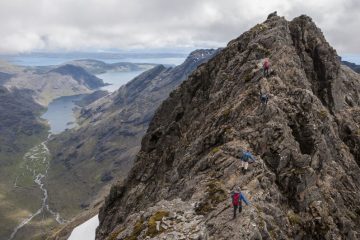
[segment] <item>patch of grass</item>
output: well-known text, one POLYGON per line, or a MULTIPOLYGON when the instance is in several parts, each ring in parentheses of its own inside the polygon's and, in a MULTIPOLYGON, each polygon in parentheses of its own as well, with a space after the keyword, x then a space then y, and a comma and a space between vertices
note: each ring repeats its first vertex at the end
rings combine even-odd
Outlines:
POLYGON ((144 223, 143 225, 144 221, 142 218, 136 222, 133 228, 132 234, 131 235, 126 237, 124 240, 137 240, 137 238, 145 228, 144 223))
POLYGON ((210 151, 214 154, 220 151, 220 148, 219 147, 215 147, 210 151))
POLYGON ((356 130, 355 133, 357 136, 360 136, 360 128, 356 130))
POLYGON ((307 172, 307 168, 295 168, 290 171, 296 175, 301 175, 306 173, 307 172))
POLYGON ((327 111, 323 110, 322 109, 319 113, 321 119, 324 120, 328 117, 328 115, 327 111))
POLYGON ((245 77, 244 78, 245 82, 248 82, 252 80, 253 76, 254 75, 252 71, 250 71, 252 70, 248 71, 245 73, 245 77))
POLYGON ((265 225, 265 221, 263 216, 262 213, 263 212, 260 206, 256 205, 254 205, 255 208, 260 220, 259 223, 258 222, 260 228, 263 229, 264 229, 265 225))
POLYGON ((218 204, 226 200, 228 197, 223 185, 220 181, 216 180, 215 180, 208 182, 205 197, 199 204, 196 208, 195 212, 200 215, 204 215, 208 213, 214 209, 218 204))
POLYGON ((116 230, 110 234, 112 235, 109 236, 109 240, 116 240, 117 236, 127 228, 123 227, 118 230, 116 230))
POLYGON ((271 229, 273 230, 269 231, 269 233, 271 237, 271 239, 278 239, 277 236, 275 229, 271 229))
POLYGON ((232 109, 230 108, 228 108, 224 110, 221 114, 222 117, 227 118, 228 118, 232 111, 232 109))
POLYGON ((158 211, 151 216, 148 221, 148 229, 146 235, 152 237, 153 237, 165 231, 166 230, 161 227, 160 227, 159 231, 157 231, 156 226, 157 225, 156 223, 157 221, 161 221, 164 218, 162 217, 167 217, 169 216, 169 212, 167 211, 158 211))
POLYGON ((207 191, 210 196, 211 203, 216 204, 216 205, 221 202, 225 200, 227 198, 226 193, 222 185, 219 181, 215 180, 214 180, 207 185, 208 189, 207 191))
POLYGON ((266 25, 264 24, 258 24, 254 26, 251 30, 253 32, 254 32, 258 33, 266 30, 267 29, 268 29, 266 25))
POLYGON ((263 47, 258 47, 257 51, 258 50, 264 57, 267 57, 271 55, 271 51, 270 50, 263 47))
POLYGON ((289 211, 287 215, 289 221, 291 225, 300 225, 302 222, 301 217, 297 214, 292 211, 289 211))

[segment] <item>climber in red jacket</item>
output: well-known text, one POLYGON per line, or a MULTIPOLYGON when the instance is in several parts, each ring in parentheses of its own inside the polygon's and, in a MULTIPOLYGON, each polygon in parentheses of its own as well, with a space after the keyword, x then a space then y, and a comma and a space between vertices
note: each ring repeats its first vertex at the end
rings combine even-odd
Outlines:
POLYGON ((270 62, 268 58, 265 58, 263 65, 263 70, 265 78, 266 77, 269 75, 270 62))
POLYGON ((236 216, 237 209, 239 209, 239 213, 241 213, 242 209, 242 201, 245 202, 246 205, 249 205, 249 203, 245 196, 244 196, 242 192, 241 192, 239 187, 236 187, 234 191, 231 192, 232 203, 234 211, 233 219, 234 218, 235 220, 236 216))

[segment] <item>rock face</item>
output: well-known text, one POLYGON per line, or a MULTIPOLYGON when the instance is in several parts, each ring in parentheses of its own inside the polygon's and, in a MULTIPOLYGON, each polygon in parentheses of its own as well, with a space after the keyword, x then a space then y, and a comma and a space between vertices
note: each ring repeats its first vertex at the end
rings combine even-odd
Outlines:
POLYGON ((213 56, 216 50, 199 50, 192 53, 183 64, 173 68, 169 68, 159 65, 145 72, 115 92, 96 101, 82 110, 80 118, 80 128, 64 132, 49 142, 49 146, 53 157, 47 179, 49 194, 50 204, 68 218, 80 211, 80 207, 87 208, 91 202, 96 201, 98 197, 108 193, 108 187, 116 179, 120 179, 126 176, 132 165, 136 154, 139 151, 141 140, 155 111, 162 101, 167 98, 170 92, 174 89, 199 65, 213 56), (62 191, 57 191, 60 189, 68 189, 66 194, 62 191))
MULTIPOLYGON (((199 216, 197 225, 201 228, 192 239, 360 239, 360 156, 359 152, 360 80, 359 75, 341 64, 336 52, 326 41, 321 31, 308 16, 301 16, 289 21, 273 14, 264 22, 259 24, 232 41, 214 58, 202 65, 166 99, 157 111, 142 141, 141 149, 126 180, 113 186, 99 214, 100 224, 97 230, 97 239, 172 239, 163 237, 170 234, 184 234, 185 227, 158 228, 153 231, 152 207, 159 211, 168 211, 168 216, 182 211, 184 204, 177 205, 161 204, 165 201, 169 203, 179 198, 199 216), (229 192, 238 185, 250 201, 251 206, 245 206, 239 218, 232 220, 229 192), (240 171, 239 151, 248 148, 257 158, 247 172, 240 171), (269 77, 263 78, 262 62, 265 57, 270 58, 271 66, 269 77), (271 97, 267 106, 260 106, 259 91, 268 93, 271 97)), ((165 217, 158 221, 160 225, 169 219, 165 217)), ((182 239, 191 239, 190 235, 185 235, 182 239)))

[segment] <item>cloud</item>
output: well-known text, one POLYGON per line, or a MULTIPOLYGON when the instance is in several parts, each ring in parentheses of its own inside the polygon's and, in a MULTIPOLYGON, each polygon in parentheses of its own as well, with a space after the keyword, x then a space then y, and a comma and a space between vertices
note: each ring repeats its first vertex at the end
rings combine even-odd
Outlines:
POLYGON ((271 11, 278 10, 279 14, 291 19, 301 14, 307 14, 313 18, 333 46, 341 53, 360 53, 357 30, 360 29, 360 3, 356 0, 319 0, 315 1, 299 0, 290 1, 282 0, 263 1, 257 0, 196 0, 147 0, 57 0, 0 0, 0 52, 61 51, 75 51, 83 50, 151 48, 214 47, 224 46, 227 42, 236 37, 257 23, 262 22, 271 11))

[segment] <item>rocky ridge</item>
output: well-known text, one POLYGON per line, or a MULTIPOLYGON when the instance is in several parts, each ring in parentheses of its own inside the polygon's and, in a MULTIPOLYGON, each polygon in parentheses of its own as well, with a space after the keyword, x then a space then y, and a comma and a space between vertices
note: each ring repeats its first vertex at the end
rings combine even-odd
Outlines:
POLYGON ((186 205, 186 211, 195 212, 198 217, 191 217, 201 229, 193 239, 358 239, 360 231, 360 178, 359 131, 360 117, 360 80, 359 75, 341 64, 339 58, 310 17, 302 15, 290 21, 271 13, 265 22, 259 24, 232 41, 216 56, 207 63, 202 65, 181 84, 159 108, 150 124, 132 169, 125 180, 113 186, 99 214, 100 224, 97 230, 97 239, 178 239, 175 234, 186 234, 185 226, 179 228, 164 223, 177 212, 181 213, 186 205), (229 192, 238 185, 251 202, 237 219, 232 220, 229 192), (255 154, 257 160, 246 173, 240 171, 239 153, 240 149, 248 149, 255 154), (271 75, 264 79, 262 71, 262 60, 267 57, 271 59, 271 75), (266 107, 259 105, 259 91, 270 94, 270 103, 266 107), (183 203, 173 204, 180 198, 183 203))

